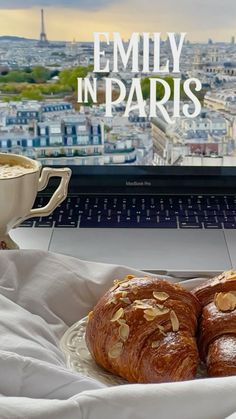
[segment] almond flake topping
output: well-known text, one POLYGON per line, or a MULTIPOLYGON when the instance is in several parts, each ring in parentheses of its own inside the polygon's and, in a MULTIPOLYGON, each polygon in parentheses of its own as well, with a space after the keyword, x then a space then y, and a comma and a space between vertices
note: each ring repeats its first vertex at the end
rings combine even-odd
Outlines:
POLYGON ((127 285, 124 283, 128 283, 126 282, 136 277, 133 275, 126 275, 122 280, 118 279, 116 279, 113 281, 114 285, 118 285, 122 284, 127 285))
POLYGON ((131 304, 131 300, 127 297, 123 297, 125 298, 120 298, 120 302, 121 301, 127 304, 131 304))
POLYGON ((160 342, 158 341, 153 341, 151 345, 151 346, 153 349, 158 347, 160 344, 160 342))
POLYGON ((153 306, 149 304, 142 300, 135 300, 134 303, 134 308, 137 309, 151 309, 153 306))
POLYGON ((171 310, 170 313, 170 318, 172 326, 173 333, 174 332, 175 332, 179 330, 179 321, 177 316, 174 310, 171 310))
POLYGON ((231 272, 231 274, 226 277, 227 280, 234 279, 236 279, 236 272, 231 272))
POLYGON ((145 313, 144 316, 144 317, 146 321, 152 321, 156 318, 155 317, 146 315, 145 313))
POLYGON ((119 279, 115 279, 113 282, 114 285, 118 285, 120 282, 120 280, 119 279))
POLYGON ((107 302, 106 305, 113 304, 117 303, 115 302, 117 301, 115 296, 111 297, 107 302))
POLYGON ((157 326, 160 331, 164 331, 165 330, 163 326, 161 325, 159 325, 157 326))
POLYGON ((218 309, 219 310, 223 312, 229 311, 233 311, 236 307, 236 293, 233 291, 226 293, 216 293, 215 295, 214 302, 216 306, 218 309))
POLYGON ((166 336, 165 329, 162 325, 159 325, 157 326, 160 332, 163 336, 166 336))
POLYGON ((156 304, 156 306, 162 310, 164 309, 164 306, 160 304, 156 304))
POLYGON ((164 307, 165 308, 161 309, 158 307, 153 307, 149 309, 147 309, 144 311, 144 315, 148 317, 152 317, 153 319, 158 316, 163 316, 161 315, 165 314, 169 312, 169 309, 164 307))
POLYGON ((152 308, 149 308, 144 311, 145 315, 149 316, 150 317, 154 317, 154 318, 158 315, 160 315, 160 310, 157 308, 156 310, 154 307, 150 307, 152 308))
POLYGON ((135 276, 130 274, 125 277, 130 280, 131 279, 135 278, 135 276))
POLYGON ((121 342, 116 343, 109 351, 108 354, 109 357, 114 359, 118 358, 121 354, 123 350, 123 343, 121 342))
POLYGON ((162 314, 165 314, 170 312, 170 309, 164 306, 162 306, 158 304, 156 304, 156 307, 160 310, 162 314))
POLYGON ((126 279, 125 283, 123 280, 119 285, 121 285, 122 289, 125 288, 129 287, 129 284, 126 279))
POLYGON ((143 300, 134 300, 134 304, 144 304, 143 300))
POLYGON ((93 317, 93 311, 90 311, 88 315, 88 320, 90 321, 93 317))
POLYGON ((115 322, 121 318, 121 316, 122 318, 124 314, 124 310, 125 309, 121 308, 117 310, 114 314, 111 320, 111 322, 115 322))
POLYGON ((236 279, 236 271, 230 270, 231 271, 226 271, 221 274, 218 278, 220 280, 226 279, 224 280, 236 279))
POLYGON ((126 324, 121 324, 121 326, 119 328, 119 335, 122 341, 126 341, 128 339, 129 333, 130 330, 128 325, 126 324))
POLYGON ((133 286, 131 289, 132 293, 133 291, 133 294, 137 295, 135 294, 138 294, 138 290, 139 291, 137 286, 133 286))
POLYGON ((153 294, 154 298, 158 300, 163 301, 167 300, 169 298, 169 294, 168 294, 165 292, 155 292, 154 290, 153 294))
POLYGON ((121 325, 122 324, 126 324, 126 320, 124 319, 120 319, 116 321, 121 325))

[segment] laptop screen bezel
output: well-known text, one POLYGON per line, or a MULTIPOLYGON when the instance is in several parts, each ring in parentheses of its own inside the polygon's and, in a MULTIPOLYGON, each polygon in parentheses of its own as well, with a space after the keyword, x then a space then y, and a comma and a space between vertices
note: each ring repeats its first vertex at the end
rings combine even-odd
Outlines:
MULTIPOLYGON (((68 166, 72 171, 69 190, 71 194, 84 193, 100 193, 110 194, 114 193, 139 194, 173 194, 177 193, 196 194, 236 194, 236 167, 221 167, 165 166, 68 166)), ((54 189, 57 182, 53 179, 47 191, 54 189)), ((66 166, 55 165, 57 168, 66 166)))
POLYGON ((151 176, 155 177, 162 176, 199 176, 203 175, 216 176, 236 176, 236 167, 228 166, 223 166, 219 167, 213 166, 156 166, 145 166, 117 165, 92 166, 72 165, 74 166, 69 166, 73 172, 73 176, 78 176, 82 175, 91 176, 91 175, 102 176, 106 175, 110 176, 151 176))

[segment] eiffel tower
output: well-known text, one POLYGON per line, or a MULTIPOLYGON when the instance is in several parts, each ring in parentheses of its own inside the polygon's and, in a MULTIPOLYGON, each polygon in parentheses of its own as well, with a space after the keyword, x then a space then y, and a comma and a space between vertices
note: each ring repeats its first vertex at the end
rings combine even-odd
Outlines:
POLYGON ((42 8, 41 13, 41 28, 40 39, 38 43, 38 46, 41 47, 47 47, 49 44, 49 42, 48 42, 46 33, 45 28, 44 15, 44 11, 42 8))

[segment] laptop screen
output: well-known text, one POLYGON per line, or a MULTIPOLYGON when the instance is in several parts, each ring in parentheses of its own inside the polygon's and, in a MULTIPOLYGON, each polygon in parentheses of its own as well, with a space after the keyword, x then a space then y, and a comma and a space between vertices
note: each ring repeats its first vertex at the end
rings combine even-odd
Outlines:
POLYGON ((233 167, 236 162, 236 53, 234 16, 235 2, 225 9, 223 20, 214 3, 214 10, 206 4, 201 8, 198 2, 168 0, 164 2, 144 2, 140 0, 75 2, 71 1, 43 2, 46 6, 42 11, 40 2, 33 2, 35 7, 29 7, 28 1, 22 1, 20 6, 13 1, 11 8, 4 2, 1 19, 0 58, 0 152, 10 152, 24 155, 41 161, 43 165, 95 166, 148 166, 233 167))

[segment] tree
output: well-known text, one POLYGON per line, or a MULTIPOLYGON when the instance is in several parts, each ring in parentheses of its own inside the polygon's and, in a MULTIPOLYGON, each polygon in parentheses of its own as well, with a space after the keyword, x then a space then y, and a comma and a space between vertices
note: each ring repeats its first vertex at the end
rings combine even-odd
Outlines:
POLYGON ((47 69, 41 68, 44 70, 33 70, 33 71, 29 69, 21 70, 12 70, 7 73, 8 74, 2 75, 0 77, 0 83, 35 83, 41 78, 43 78, 43 82, 45 82, 45 79, 46 73, 50 74, 47 69))
POLYGON ((8 82, 15 82, 20 83, 25 81, 25 75, 22 71, 14 70, 15 71, 11 71, 8 73, 9 74, 5 76, 8 82))
POLYGON ((32 76, 32 77, 36 83, 44 83, 48 80, 50 79, 50 71, 48 69, 41 66, 36 66, 38 67, 34 67, 31 74, 32 76))
POLYGON ((77 78, 85 78, 90 71, 91 71, 93 67, 91 66, 85 67, 79 66, 81 67, 74 67, 76 68, 62 70, 59 75, 59 81, 62 85, 67 86, 73 91, 77 91, 77 78))
POLYGON ((22 99, 37 100, 39 101, 43 99, 43 96, 39 88, 30 87, 32 88, 28 88, 22 91, 21 96, 22 99))
MULTIPOLYGON (((143 98, 146 99, 150 98, 150 78, 146 77, 148 78, 144 78, 141 82, 141 86, 142 90, 143 98)), ((160 101, 163 97, 165 93, 165 89, 163 85, 162 84, 157 82, 156 85, 156 99, 160 101)), ((171 91, 171 95, 170 99, 173 99, 174 91, 174 78, 169 76, 165 76, 167 77, 157 77, 160 78, 166 81, 170 87, 171 91)), ((181 99, 183 96, 183 92, 184 94, 183 87, 183 82, 181 82, 181 86, 180 90, 181 94, 181 99)))

